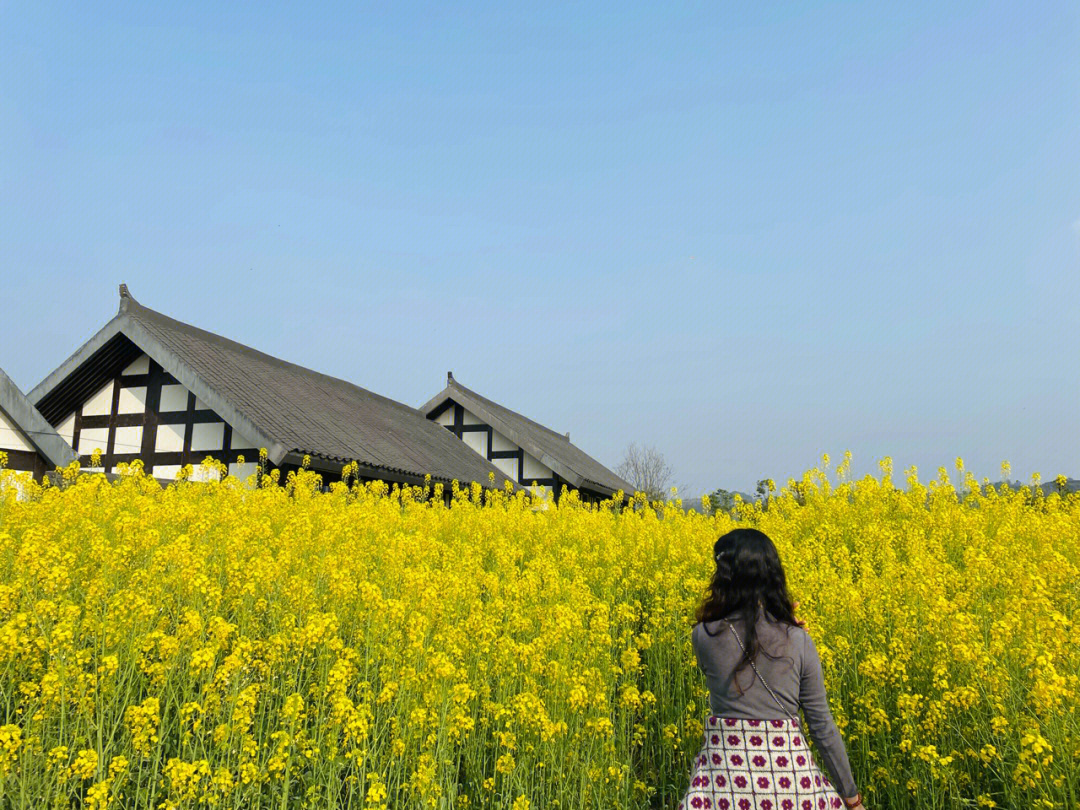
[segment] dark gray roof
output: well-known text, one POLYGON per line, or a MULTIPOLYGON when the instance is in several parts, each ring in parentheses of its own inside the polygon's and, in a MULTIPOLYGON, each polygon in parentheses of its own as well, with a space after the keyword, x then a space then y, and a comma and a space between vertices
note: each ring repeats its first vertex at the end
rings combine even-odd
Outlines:
POLYGON ((556 432, 467 388, 448 375, 447 387, 419 409, 426 414, 431 414, 448 400, 457 402, 549 467, 574 487, 593 490, 608 495, 620 490, 629 495, 634 493, 633 486, 570 442, 568 435, 556 432))
POLYGON ((334 463, 314 465, 327 470, 354 460, 360 464, 362 474, 375 477, 394 472, 407 480, 430 474, 434 480, 489 483, 489 473, 494 473, 496 487, 508 480, 506 475, 415 409, 344 381, 271 356, 215 334, 181 322, 138 304, 122 284, 119 314, 31 393, 30 398, 37 404, 119 333, 132 341, 237 430, 267 450, 271 463, 296 462, 305 454, 334 463))
POLYGON ((6 374, 0 368, 0 408, 25 436, 43 458, 51 464, 57 466, 65 466, 76 460, 76 454, 64 439, 57 434, 55 430, 6 374))

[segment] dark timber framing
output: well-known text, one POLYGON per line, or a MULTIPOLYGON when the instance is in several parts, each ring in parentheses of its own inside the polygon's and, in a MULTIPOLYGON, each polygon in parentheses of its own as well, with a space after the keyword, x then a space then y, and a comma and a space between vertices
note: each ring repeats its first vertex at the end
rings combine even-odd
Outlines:
POLYGON ((551 487, 558 498, 563 487, 576 490, 584 501, 599 501, 613 496, 621 490, 624 498, 633 492, 633 486, 571 443, 568 434, 558 433, 464 387, 449 372, 445 389, 419 408, 428 418, 442 425, 461 440, 466 433, 486 432, 486 447, 480 448, 470 443, 478 453, 490 460, 517 459, 517 481, 524 486, 535 483, 551 487), (551 472, 547 477, 532 479, 525 474, 524 463, 529 455, 551 472), (514 450, 495 450, 493 442, 496 433, 513 446, 514 450), (476 424, 464 424, 466 411, 476 420, 476 424))
POLYGON ((0 448, 7 456, 7 462, 6 469, 23 472, 30 472, 34 479, 39 479, 52 469, 38 452, 32 451, 0 448))
MULTIPOLYGON (((81 403, 75 411, 73 445, 78 450, 81 431, 88 428, 108 428, 107 446, 102 448, 101 465, 107 473, 117 464, 142 459, 147 472, 161 465, 198 465, 209 455, 227 464, 236 463, 241 455, 247 461, 257 461, 260 448, 252 447, 231 448, 232 428, 214 411, 204 408, 196 409, 197 397, 188 390, 185 410, 160 412, 161 390, 163 386, 181 384, 155 361, 149 358, 149 373, 124 375, 118 371, 101 386, 113 386, 110 411, 107 415, 83 415, 81 403), (218 423, 223 424, 223 447, 219 450, 191 450, 195 424, 218 423), (156 451, 157 431, 161 425, 182 426, 183 446, 181 451, 156 451), (146 388, 145 404, 142 412, 118 413, 122 389, 146 388), (117 445, 116 432, 118 427, 142 427, 142 435, 138 451, 117 445)), ((82 453, 79 458, 83 466, 89 466, 91 455, 82 453)))
MULTIPOLYGON (((569 483, 555 474, 549 477, 527 479, 524 474, 525 452, 520 446, 515 450, 493 450, 494 430, 490 425, 482 423, 464 424, 464 407, 450 398, 428 415, 428 419, 435 419, 453 407, 453 423, 445 427, 459 439, 463 439, 464 433, 482 433, 486 435, 484 456, 489 461, 504 459, 517 459, 517 475, 514 480, 520 485, 527 487, 533 484, 550 487, 556 502, 560 499, 562 486, 570 487, 569 483)), ((592 499, 584 493, 587 500, 592 499)))

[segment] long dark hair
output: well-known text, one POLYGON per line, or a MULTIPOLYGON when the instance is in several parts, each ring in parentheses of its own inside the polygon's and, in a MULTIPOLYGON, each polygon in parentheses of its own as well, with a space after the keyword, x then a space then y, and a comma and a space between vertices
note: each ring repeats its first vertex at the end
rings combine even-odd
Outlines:
MULTIPOLYGON (((722 535, 715 543, 713 549, 716 568, 704 598, 696 613, 697 622, 708 622, 727 618, 735 613, 741 613, 747 618, 744 644, 746 652, 735 669, 736 683, 739 671, 749 665, 759 651, 771 658, 776 658, 762 648, 757 637, 755 625, 760 611, 764 609, 772 621, 792 626, 797 626, 791 598, 788 593, 784 571, 774 544, 766 534, 754 528, 739 528, 722 535)), ((710 635, 707 626, 703 625, 705 632, 710 635)))

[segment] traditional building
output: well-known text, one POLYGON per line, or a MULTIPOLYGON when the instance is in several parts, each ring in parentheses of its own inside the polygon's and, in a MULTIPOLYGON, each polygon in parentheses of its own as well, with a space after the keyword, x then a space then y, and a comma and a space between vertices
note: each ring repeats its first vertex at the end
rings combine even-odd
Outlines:
POLYGON ((75 460, 75 453, 24 395, 10 378, 0 369, 0 451, 7 455, 7 469, 29 472, 38 480, 57 467, 63 467, 75 460))
POLYGON ((361 478, 420 484, 428 474, 434 482, 490 483, 490 473, 499 487, 507 480, 501 470, 468 450, 417 410, 344 381, 287 362, 144 307, 121 284, 118 314, 28 395, 42 415, 75 450, 86 468, 95 450, 101 451, 100 471, 114 472, 117 464, 141 458, 148 473, 171 480, 184 464, 198 465, 208 455, 228 465, 229 472, 244 479, 255 470, 261 447, 267 450, 269 463, 285 471, 299 467, 305 455, 326 480, 339 479, 344 465, 355 461, 361 478))
POLYGON ((633 486, 570 442, 569 434, 558 433, 468 389, 455 380, 452 373, 448 373, 446 388, 419 409, 430 419, 446 428, 482 457, 498 467, 512 480, 524 486, 535 484, 558 497, 563 486, 578 490, 583 500, 595 501, 609 498, 621 489, 627 495, 633 494, 633 486))

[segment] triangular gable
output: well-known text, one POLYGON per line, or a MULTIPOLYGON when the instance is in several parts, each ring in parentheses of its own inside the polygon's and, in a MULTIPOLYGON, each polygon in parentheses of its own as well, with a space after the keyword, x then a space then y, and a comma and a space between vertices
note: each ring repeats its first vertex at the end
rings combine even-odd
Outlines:
POLYGON ((55 430, 4 372, 0 369, 0 410, 14 431, 33 447, 40 456, 49 464, 59 467, 66 466, 75 460, 76 456, 72 448, 59 436, 55 430))
POLYGON ((633 492, 632 486, 569 441, 568 435, 558 433, 543 425, 482 396, 462 385, 449 374, 445 389, 419 408, 429 416, 438 413, 450 400, 462 406, 534 457, 575 488, 593 489, 611 494, 621 489, 628 494, 633 492))
POLYGON ((61 386, 71 383, 74 375, 99 353, 117 352, 117 336, 124 336, 212 409, 228 423, 268 450, 269 461, 279 465, 289 450, 271 439, 242 412, 225 400, 175 354, 167 349, 154 335, 129 314, 133 300, 125 285, 121 285, 120 293, 121 299, 118 314, 28 394, 27 398, 45 410, 49 407, 51 398, 63 393, 61 386))

